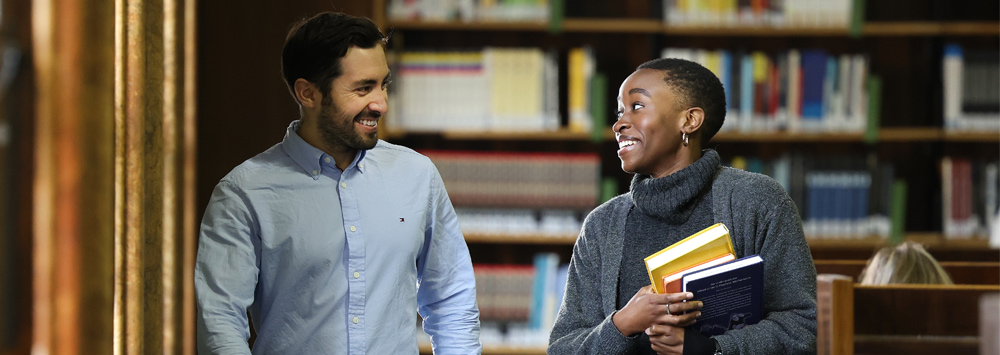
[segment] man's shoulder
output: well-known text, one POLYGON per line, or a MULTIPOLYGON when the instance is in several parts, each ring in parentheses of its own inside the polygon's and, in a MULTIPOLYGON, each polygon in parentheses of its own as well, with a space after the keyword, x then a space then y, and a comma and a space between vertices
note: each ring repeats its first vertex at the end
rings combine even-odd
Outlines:
POLYGON ((384 166, 390 166, 398 168, 421 169, 433 168, 435 166, 428 157, 408 147, 387 142, 383 140, 379 140, 375 147, 369 150, 366 154, 366 159, 370 159, 376 161, 384 166))
POLYGON ((227 182, 241 184, 252 183, 257 180, 269 178, 275 174, 286 173, 296 167, 291 159, 282 147, 282 143, 277 143, 266 150, 244 161, 235 167, 221 179, 221 182, 227 182))

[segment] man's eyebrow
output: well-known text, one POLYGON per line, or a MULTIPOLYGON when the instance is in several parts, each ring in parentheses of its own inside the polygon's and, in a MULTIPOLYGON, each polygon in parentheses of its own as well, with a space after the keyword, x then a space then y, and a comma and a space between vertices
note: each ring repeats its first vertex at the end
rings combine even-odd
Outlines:
POLYGON ((628 94, 630 95, 638 93, 643 95, 647 97, 651 97, 651 96, 648 91, 642 88, 634 88, 630 90, 629 90, 628 94))
POLYGON ((374 79, 363 79, 355 82, 354 81, 354 86, 364 86, 375 85, 378 81, 374 79))
MULTIPOLYGON (((374 85, 378 83, 378 81, 374 79, 364 79, 354 82, 354 86, 363 86, 374 85)), ((391 73, 388 73, 382 80, 383 82, 389 80, 391 76, 391 73)))

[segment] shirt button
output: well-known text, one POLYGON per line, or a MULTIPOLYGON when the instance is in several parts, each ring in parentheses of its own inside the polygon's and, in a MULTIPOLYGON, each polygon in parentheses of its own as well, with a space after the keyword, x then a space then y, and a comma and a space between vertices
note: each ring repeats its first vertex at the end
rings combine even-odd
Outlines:
POLYGON ((343 182, 339 185, 343 188, 346 188, 346 182, 343 182))
POLYGON ((359 164, 360 169, 361 168, 364 168, 364 164, 359 164))
POLYGON ((355 316, 355 318, 354 316, 352 320, 355 324, 359 323, 359 318, 355 316))
POLYGON ((360 273, 358 272, 354 272, 353 276, 355 277, 353 278, 357 278, 356 279, 360 277, 360 273))
POLYGON ((330 157, 326 157, 325 160, 326 163, 330 163, 331 162, 331 158, 330 157))
POLYGON ((319 172, 317 170, 313 170, 312 173, 312 175, 318 175, 319 172))
POLYGON ((355 226, 351 226, 350 229, 353 233, 354 232, 356 231, 356 227, 355 226))

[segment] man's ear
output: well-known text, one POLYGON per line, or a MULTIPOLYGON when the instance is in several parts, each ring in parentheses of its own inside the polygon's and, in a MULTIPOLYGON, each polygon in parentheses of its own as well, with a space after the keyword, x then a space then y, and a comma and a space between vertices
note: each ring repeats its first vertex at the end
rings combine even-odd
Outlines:
POLYGON ((321 103, 322 99, 322 95, 318 88, 312 83, 302 78, 298 78, 294 83, 294 91, 297 99, 304 108, 317 108, 321 103))
POLYGON ((685 111, 681 120, 681 131, 690 135, 699 130, 704 123, 705 115, 704 110, 699 107, 693 107, 685 111))

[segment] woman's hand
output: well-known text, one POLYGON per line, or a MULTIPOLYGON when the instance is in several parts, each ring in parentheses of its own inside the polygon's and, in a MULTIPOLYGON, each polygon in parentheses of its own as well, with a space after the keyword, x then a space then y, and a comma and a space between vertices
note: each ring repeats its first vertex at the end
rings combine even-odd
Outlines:
POLYGON ((649 336, 651 347, 657 354, 662 355, 674 354, 679 355, 683 354, 684 336, 685 328, 659 324, 654 324, 644 332, 649 336))
POLYGON ((682 302, 692 298, 693 294, 687 292, 667 294, 655 294, 651 285, 642 288, 634 295, 626 305, 613 316, 612 320, 619 331, 627 337, 644 331, 654 325, 681 327, 692 325, 699 314, 699 310, 702 305, 700 301, 690 302, 682 302))

